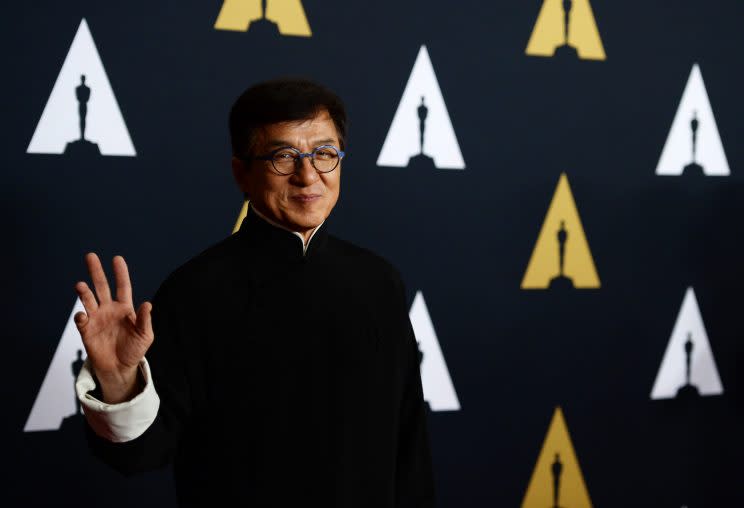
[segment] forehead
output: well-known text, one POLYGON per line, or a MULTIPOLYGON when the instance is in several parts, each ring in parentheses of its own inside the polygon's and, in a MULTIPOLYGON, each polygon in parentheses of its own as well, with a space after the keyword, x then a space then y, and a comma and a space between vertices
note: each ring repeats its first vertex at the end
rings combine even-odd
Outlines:
POLYGON ((315 146, 319 143, 339 144, 338 134, 334 123, 327 110, 323 109, 311 118, 300 120, 274 123, 262 127, 259 131, 259 143, 267 147, 289 145, 300 147, 305 145, 310 146, 315 146))

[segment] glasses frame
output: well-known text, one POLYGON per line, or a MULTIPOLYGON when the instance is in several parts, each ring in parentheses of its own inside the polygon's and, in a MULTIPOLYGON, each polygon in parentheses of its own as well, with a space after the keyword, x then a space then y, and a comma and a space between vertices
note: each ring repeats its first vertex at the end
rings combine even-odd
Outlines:
POLYGON ((340 163, 341 159, 345 156, 345 152, 333 145, 327 144, 314 147, 311 152, 303 152, 296 148, 291 146, 286 146, 280 147, 264 155, 245 158, 242 160, 253 160, 270 161, 273 169, 278 174, 284 176, 289 176, 296 173, 298 168, 301 164, 302 159, 306 157, 310 157, 311 163, 316 172, 323 174, 329 173, 335 170, 340 163), (315 153, 322 148, 332 148, 336 151, 338 155, 336 163, 334 167, 328 170, 319 170, 315 163, 315 153), (298 155, 294 161, 295 165, 294 171, 287 173, 279 171, 274 163, 274 157, 279 151, 290 149, 298 155))

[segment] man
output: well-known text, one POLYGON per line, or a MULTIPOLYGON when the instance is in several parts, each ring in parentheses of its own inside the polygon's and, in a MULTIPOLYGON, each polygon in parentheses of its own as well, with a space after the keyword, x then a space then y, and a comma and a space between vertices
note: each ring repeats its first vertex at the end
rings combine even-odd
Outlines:
POLYGON ((238 232, 195 257, 170 275, 152 299, 134 310, 127 266, 120 255, 112 260, 117 288, 114 300, 98 256, 88 253, 86 260, 96 294, 82 281, 75 286, 86 310, 74 317, 89 356, 75 386, 88 422, 89 441, 95 454, 126 475, 173 462, 179 503, 183 506, 222 506, 216 499, 227 498, 232 506, 278 507, 303 506, 344 507, 433 507, 433 480, 416 343, 407 313, 404 288, 398 274, 388 263, 371 253, 327 234, 324 223, 338 199, 346 126, 345 110, 338 96, 323 87, 304 80, 278 80, 253 86, 237 99, 230 113, 233 175, 252 205, 238 232))

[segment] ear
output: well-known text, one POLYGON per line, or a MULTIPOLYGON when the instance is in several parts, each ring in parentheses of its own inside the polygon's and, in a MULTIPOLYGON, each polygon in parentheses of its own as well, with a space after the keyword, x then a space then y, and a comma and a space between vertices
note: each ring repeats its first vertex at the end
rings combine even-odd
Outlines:
POLYGON ((248 181, 247 183, 248 176, 247 174, 250 169, 246 163, 242 160, 234 156, 233 156, 231 160, 231 165, 233 176, 238 186, 243 193, 247 195, 248 189, 248 181))

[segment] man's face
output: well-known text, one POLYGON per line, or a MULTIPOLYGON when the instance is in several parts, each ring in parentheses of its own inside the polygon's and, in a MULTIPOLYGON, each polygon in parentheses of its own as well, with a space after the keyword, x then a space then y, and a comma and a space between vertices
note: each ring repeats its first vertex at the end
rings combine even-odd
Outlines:
MULTIPOLYGON (((290 175, 281 175, 275 172, 270 161, 255 160, 249 163, 233 157, 232 165, 235 178, 243 192, 247 193, 252 205, 269 218, 294 231, 305 233, 316 227, 326 219, 335 205, 339 195, 341 163, 330 173, 317 173, 309 157, 303 158, 297 171, 290 175)), ((306 153, 321 145, 333 145, 340 148, 340 141, 333 121, 325 109, 311 119, 266 125, 257 132, 254 155, 264 155, 280 147, 290 146, 306 153)))

